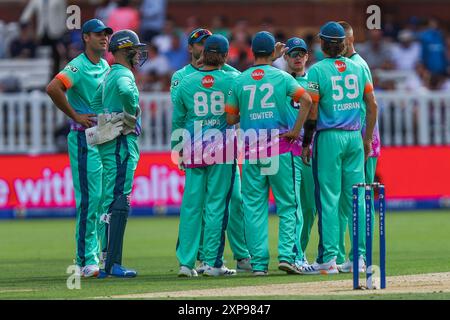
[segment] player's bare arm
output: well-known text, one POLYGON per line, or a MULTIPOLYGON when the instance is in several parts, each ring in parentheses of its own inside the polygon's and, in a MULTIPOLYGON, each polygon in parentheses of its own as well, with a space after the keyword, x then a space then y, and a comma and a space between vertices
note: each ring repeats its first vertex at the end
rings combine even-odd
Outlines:
POLYGON ((76 122, 83 126, 88 128, 92 127, 93 123, 90 117, 95 117, 95 114, 78 114, 70 105, 66 97, 65 93, 66 89, 64 85, 60 80, 55 78, 49 84, 46 89, 47 94, 48 94, 56 106, 68 116, 76 122))
POLYGON ((364 145, 365 159, 366 161, 370 152, 373 134, 374 129, 377 118, 377 113, 378 108, 373 91, 364 93, 364 100, 366 104, 366 131, 365 135, 363 139, 364 145))
POLYGON ((318 102, 312 102, 311 110, 310 110, 307 121, 305 123, 303 144, 302 145, 302 153, 301 157, 304 164, 310 166, 311 153, 310 146, 314 132, 316 128, 317 119, 318 111, 318 102))

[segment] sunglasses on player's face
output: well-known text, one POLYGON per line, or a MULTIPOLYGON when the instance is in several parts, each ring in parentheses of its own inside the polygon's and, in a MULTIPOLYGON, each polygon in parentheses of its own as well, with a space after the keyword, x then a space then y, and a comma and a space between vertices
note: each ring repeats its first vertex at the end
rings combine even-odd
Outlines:
POLYGON ((296 50, 298 51, 293 51, 288 54, 289 57, 291 58, 295 58, 300 57, 300 58, 304 57, 307 53, 306 51, 300 51, 296 50))
POLYGON ((195 40, 199 38, 200 37, 207 35, 209 36, 213 34, 208 30, 206 29, 202 29, 196 32, 192 35, 191 36, 191 40, 195 40))

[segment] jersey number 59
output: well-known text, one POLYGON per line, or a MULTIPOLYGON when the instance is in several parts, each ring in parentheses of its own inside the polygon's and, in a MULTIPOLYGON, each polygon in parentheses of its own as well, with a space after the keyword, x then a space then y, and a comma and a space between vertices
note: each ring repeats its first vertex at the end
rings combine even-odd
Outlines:
MULTIPOLYGON (((344 77, 344 84, 346 91, 346 95, 348 99, 354 99, 359 96, 358 79, 356 75, 352 74, 349 74, 344 77)), ((331 77, 333 93, 333 99, 338 102, 344 98, 344 89, 341 84, 342 76, 334 76, 331 77)))

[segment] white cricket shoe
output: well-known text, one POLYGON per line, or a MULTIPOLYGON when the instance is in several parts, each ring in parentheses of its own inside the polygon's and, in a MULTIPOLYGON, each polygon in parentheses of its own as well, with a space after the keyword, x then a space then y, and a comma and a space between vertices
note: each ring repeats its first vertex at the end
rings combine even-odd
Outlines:
MULTIPOLYGON (((343 263, 344 264, 337 265, 339 272, 346 273, 352 273, 353 271, 353 261, 348 260, 343 263)), ((364 273, 366 270, 366 265, 363 256, 361 255, 358 260, 358 269, 359 273, 364 273)))
POLYGON ((81 273, 82 277, 86 278, 93 277, 97 277, 100 271, 100 269, 98 265, 87 265, 81 268, 81 273))
POLYGON ((203 274, 203 273, 207 268, 208 267, 206 263, 205 262, 201 262, 195 269, 198 274, 203 274))
POLYGON ((306 255, 304 255, 303 258, 295 261, 295 264, 297 268, 302 268, 310 265, 309 264, 309 263, 306 258, 306 255))
POLYGON ((312 265, 308 265, 302 268, 302 274, 308 275, 321 274, 325 275, 332 274, 338 274, 339 272, 337 268, 336 261, 335 257, 334 259, 333 259, 326 263, 320 264, 316 262, 315 261, 312 265))
POLYGON ((205 271, 203 272, 203 276, 214 276, 212 277, 219 276, 232 276, 236 275, 237 271, 233 269, 229 269, 223 265, 219 268, 215 268, 208 265, 205 271))
POLYGON ((245 259, 241 259, 237 260, 237 266, 236 270, 238 273, 243 272, 252 272, 251 259, 249 258, 243 258, 245 259))
POLYGON ((181 266, 178 275, 178 277, 198 277, 197 271, 195 269, 191 269, 185 266, 181 266))

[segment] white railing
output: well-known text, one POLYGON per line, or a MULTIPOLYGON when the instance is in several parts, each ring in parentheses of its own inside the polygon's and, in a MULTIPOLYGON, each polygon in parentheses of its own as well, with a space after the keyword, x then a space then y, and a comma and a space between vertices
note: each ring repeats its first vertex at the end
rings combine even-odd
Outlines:
MULTIPOLYGON (((382 145, 389 146, 416 145, 450 145, 450 92, 431 92, 420 94, 415 94, 408 92, 390 91, 392 92, 377 92, 376 96, 380 111, 379 121, 382 145)), ((8 94, 0 94, 0 154, 29 154, 52 153, 57 151, 55 132, 57 128, 63 126, 67 120, 63 113, 56 108, 45 93, 38 91, 30 93, 8 94)), ((142 111, 142 125, 143 129, 140 143, 142 151, 160 151, 169 150, 172 109, 171 99, 169 93, 141 93, 140 98, 142 111)))

